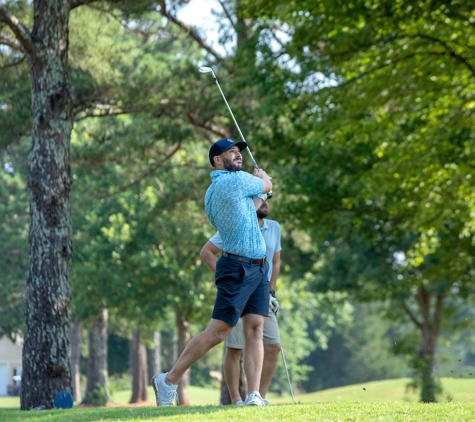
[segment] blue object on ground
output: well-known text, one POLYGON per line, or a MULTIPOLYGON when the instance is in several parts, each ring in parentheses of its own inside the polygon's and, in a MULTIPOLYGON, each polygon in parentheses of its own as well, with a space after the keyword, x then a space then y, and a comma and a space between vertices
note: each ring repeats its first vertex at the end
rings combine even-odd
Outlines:
POLYGON ((66 390, 61 390, 56 396, 54 401, 54 405, 56 409, 68 409, 73 407, 73 401, 72 396, 70 392, 66 390))

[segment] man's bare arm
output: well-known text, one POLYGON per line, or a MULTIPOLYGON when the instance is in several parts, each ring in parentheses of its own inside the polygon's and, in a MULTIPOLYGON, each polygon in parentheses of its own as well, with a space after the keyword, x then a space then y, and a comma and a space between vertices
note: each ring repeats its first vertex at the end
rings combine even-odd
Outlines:
POLYGON ((275 291, 276 287, 276 282, 280 272, 280 251, 275 253, 274 252, 272 267, 272 275, 269 284, 269 290, 271 291, 275 291))
POLYGON ((216 272, 216 263, 218 259, 216 255, 218 254, 221 250, 215 246, 212 242, 208 241, 203 247, 200 253, 200 257, 211 270, 211 271, 216 272))
POLYGON ((264 188, 262 192, 260 193, 267 193, 271 191, 272 189, 272 184, 271 179, 264 170, 260 169, 258 170, 254 170, 254 175, 264 181, 264 188))

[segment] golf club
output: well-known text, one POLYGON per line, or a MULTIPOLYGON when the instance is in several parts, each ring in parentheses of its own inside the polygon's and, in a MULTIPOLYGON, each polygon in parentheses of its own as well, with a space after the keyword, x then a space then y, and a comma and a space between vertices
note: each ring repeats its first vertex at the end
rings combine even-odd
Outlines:
POLYGON ((291 395, 293 404, 295 404, 295 401, 293 391, 289 374, 288 369, 286 363, 283 347, 281 347, 281 352, 285 370, 286 372, 290 390, 291 395))
MULTIPOLYGON (((245 139, 239 126, 229 105, 221 88, 218 81, 216 76, 212 68, 210 67, 203 66, 199 68, 199 72, 204 73, 212 73, 214 79, 224 100, 233 120, 236 127, 240 135, 242 140, 247 143, 246 139, 245 139)), ((246 148, 246 149, 249 154, 250 157, 253 165, 256 170, 259 170, 259 168, 249 148, 250 147, 246 148)))
MULTIPOLYGON (((242 140, 248 144, 237 122, 226 98, 222 90, 215 74, 211 67, 202 66, 198 69, 200 73, 212 73, 213 77, 225 103, 230 113, 236 127, 240 135, 242 140)), ((253 165, 256 170, 260 170, 250 150, 249 145, 246 149, 251 159, 253 165)), ((270 199, 272 196, 272 191, 267 193, 267 199, 270 199)))

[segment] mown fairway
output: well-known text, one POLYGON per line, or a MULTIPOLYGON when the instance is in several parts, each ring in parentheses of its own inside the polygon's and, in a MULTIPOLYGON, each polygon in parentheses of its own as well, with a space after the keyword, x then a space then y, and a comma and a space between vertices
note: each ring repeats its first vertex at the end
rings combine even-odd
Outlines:
MULTIPOLYGON (((0 398, 0 409, 0 421, 76 421, 80 422, 99 421, 170 421, 262 421, 453 421, 475 421, 475 379, 443 378, 444 391, 438 404, 422 404, 417 402, 418 398, 417 394, 405 390, 407 380, 401 379, 374 382, 343 387, 297 396, 297 404, 292 406, 290 397, 269 397, 274 406, 267 408, 241 408, 218 406, 220 392, 196 387, 190 387, 190 397, 195 406, 175 408, 158 408, 150 406, 126 407, 130 397, 130 391, 117 392, 113 397, 116 407, 86 409, 79 407, 69 410, 58 410, 21 412, 17 410, 19 406, 19 398, 0 398)), ((150 388, 149 399, 153 400, 153 393, 150 388)))
MULTIPOLYGON (((305 403, 326 402, 392 402, 396 401, 413 402, 419 402, 419 392, 408 391, 406 387, 408 379, 396 379, 394 380, 376 381, 320 391, 299 396, 298 400, 305 403)), ((468 403, 475 403, 475 379, 442 378, 443 393, 439 397, 439 402, 468 403)), ((275 399, 275 403, 282 399, 275 399)))
POLYGON ((449 421, 454 422, 475 420, 475 404, 461 404, 453 403, 433 404, 427 405, 416 403, 394 402, 390 403, 338 403, 282 405, 260 408, 241 408, 217 406, 205 406, 173 408, 140 407, 79 409, 23 412, 17 411, 0 411, 0 421, 36 421, 41 422, 68 421, 75 422, 104 421, 126 421, 130 422, 147 421, 235 421, 250 421, 254 422, 275 421, 420 421, 432 422, 437 421, 449 421))

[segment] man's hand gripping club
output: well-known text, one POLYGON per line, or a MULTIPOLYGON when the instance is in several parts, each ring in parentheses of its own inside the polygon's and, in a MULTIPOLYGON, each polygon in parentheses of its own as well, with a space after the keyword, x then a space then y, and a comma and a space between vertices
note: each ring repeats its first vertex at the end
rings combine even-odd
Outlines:
POLYGON ((256 211, 262 204, 262 203, 272 196, 271 191, 272 193, 272 186, 271 177, 267 175, 267 173, 262 169, 255 169, 254 171, 254 175, 264 181, 264 189, 260 195, 256 198, 253 198, 254 203, 256 211))

